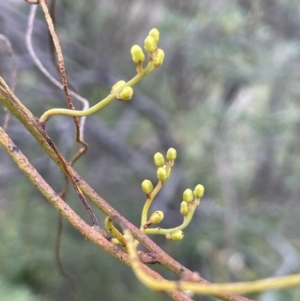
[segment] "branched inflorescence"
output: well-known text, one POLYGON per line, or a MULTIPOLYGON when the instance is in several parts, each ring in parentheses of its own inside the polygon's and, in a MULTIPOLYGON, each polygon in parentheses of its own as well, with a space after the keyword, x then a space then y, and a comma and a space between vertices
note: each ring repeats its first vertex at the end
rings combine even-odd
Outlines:
POLYGON ((141 47, 137 45, 132 46, 131 51, 132 60, 136 65, 137 74, 133 78, 127 82, 123 80, 118 81, 112 88, 108 96, 103 99, 95 105, 85 110, 73 110, 61 108, 54 108, 47 111, 40 117, 40 122, 43 123, 47 122, 53 115, 66 115, 74 117, 81 117, 90 115, 100 110, 116 99, 124 101, 129 101, 132 97, 134 92, 132 87, 140 81, 144 77, 149 74, 153 71, 158 67, 162 65, 164 58, 164 51, 158 48, 159 35, 159 31, 154 28, 149 33, 144 42, 144 48, 148 54, 148 63, 146 67, 143 66, 145 59, 145 55, 141 47))
POLYGON ((183 223, 175 228, 165 229, 159 227, 155 228, 149 228, 153 224, 157 224, 161 222, 164 216, 163 211, 155 211, 148 220, 148 212, 155 197, 161 189, 170 176, 177 154, 176 150, 174 148, 170 148, 167 152, 166 157, 167 161, 162 154, 158 152, 154 156, 154 162, 157 167, 157 174, 158 182, 154 189, 150 180, 144 180, 141 185, 143 191, 146 195, 146 200, 142 211, 141 224, 140 229, 147 234, 152 234, 165 235, 167 239, 178 241, 182 239, 184 235, 182 230, 187 227, 191 220, 195 211, 196 207, 200 204, 200 200, 204 193, 204 188, 200 183, 195 187, 194 191, 187 189, 183 192, 183 200, 180 207, 180 211, 183 216, 183 223))
MULTIPOLYGON (((157 174, 158 182, 155 187, 150 180, 146 179, 142 182, 141 187, 146 196, 146 200, 142 209, 140 230, 147 234, 165 235, 166 238, 175 241, 179 241, 183 239, 184 235, 183 229, 187 227, 191 221, 196 208, 200 203, 201 198, 204 193, 204 188, 200 183, 195 187, 193 192, 191 189, 186 189, 183 193, 183 199, 180 206, 180 212, 183 216, 183 221, 181 225, 173 228, 166 229, 158 227, 154 228, 150 228, 154 224, 158 224, 164 219, 164 212, 159 210, 154 212, 148 217, 150 207, 154 199, 170 176, 177 154, 175 148, 171 148, 167 151, 166 158, 159 152, 155 153, 154 158, 154 162, 157 168, 157 174)), ((116 244, 120 243, 125 249, 123 236, 120 240, 120 232, 116 232, 116 228, 112 226, 112 220, 108 217, 105 222, 106 228, 114 237, 112 241, 116 244)), ((134 246, 138 246, 138 241, 136 241, 134 246)))

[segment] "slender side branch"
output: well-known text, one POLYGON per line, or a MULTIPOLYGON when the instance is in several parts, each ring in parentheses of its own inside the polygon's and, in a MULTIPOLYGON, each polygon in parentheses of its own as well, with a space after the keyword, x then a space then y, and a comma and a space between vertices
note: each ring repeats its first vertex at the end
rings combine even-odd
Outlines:
POLYGON ((182 224, 176 227, 167 229, 161 228, 160 227, 154 228, 148 228, 144 230, 145 233, 149 235, 152 234, 160 235, 164 235, 180 230, 184 229, 188 226, 191 221, 194 214, 195 210, 198 205, 197 203, 188 214, 188 215, 184 217, 184 220, 182 224))
POLYGON ((147 222, 148 216, 148 212, 152 203, 154 198, 155 198, 157 194, 161 189, 163 185, 163 183, 162 181, 158 181, 157 185, 151 193, 147 195, 147 198, 142 210, 141 219, 141 228, 139 229, 143 230, 143 227, 146 222, 147 222))
MULTIPOLYGON (((118 243, 122 244, 121 245, 124 249, 126 252, 126 243, 125 239, 121 233, 117 230, 113 224, 113 221, 111 217, 107 216, 105 219, 105 227, 108 231, 110 233, 114 236, 116 244, 118 243)), ((115 242, 113 241, 112 241, 113 243, 115 242)))
POLYGON ((120 87, 114 92, 110 94, 105 98, 100 101, 100 102, 89 108, 85 110, 72 110, 60 108, 54 108, 47 111, 40 117, 40 122, 45 122, 49 120, 51 116, 56 115, 66 115, 75 117, 81 117, 90 115, 100 110, 106 106, 114 100, 119 92, 125 87, 128 86, 132 87, 133 86, 137 83, 146 75, 153 69, 153 62, 149 62, 148 66, 140 73, 138 74, 129 81, 120 87))

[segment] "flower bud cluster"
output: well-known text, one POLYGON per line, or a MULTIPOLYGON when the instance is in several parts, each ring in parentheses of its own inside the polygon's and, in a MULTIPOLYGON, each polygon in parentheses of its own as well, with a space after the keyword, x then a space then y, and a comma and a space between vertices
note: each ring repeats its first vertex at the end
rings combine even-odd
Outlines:
MULTIPOLYGON (((157 168, 157 177, 159 181, 154 189, 151 180, 144 180, 141 185, 143 191, 147 197, 143 210, 142 215, 141 229, 147 234, 160 234, 165 235, 166 238, 175 241, 179 241, 183 239, 184 235, 183 229, 187 227, 192 219, 196 208, 200 204, 200 200, 204 193, 204 189, 203 185, 199 184, 195 186, 194 190, 188 188, 183 192, 182 201, 180 205, 180 212, 184 217, 181 225, 170 229, 164 229, 160 227, 154 228, 149 226, 162 222, 165 214, 161 211, 157 211, 153 212, 148 220, 147 214, 153 200, 163 186, 165 181, 169 178, 171 171, 177 156, 177 151, 173 148, 169 148, 165 156, 162 153, 158 152, 153 155, 154 163, 157 168)), ((153 30, 151 37, 158 39, 160 35, 156 36, 157 32, 153 30)))
MULTIPOLYGON (((145 51, 149 53, 150 59, 153 63, 154 68, 156 68, 163 64, 164 57, 165 55, 163 50, 158 48, 158 44, 160 36, 158 29, 154 28, 152 29, 151 29, 147 37, 145 38, 144 43, 144 47, 145 51)), ((131 48, 131 55, 133 62, 139 66, 138 70, 142 70, 141 64, 145 61, 145 55, 142 49, 139 45, 133 45, 131 48)))
POLYGON ((157 172, 157 177, 160 181, 164 181, 168 179, 171 173, 171 169, 174 164, 174 160, 175 160, 177 155, 177 151, 173 148, 170 148, 167 152, 166 156, 167 160, 167 163, 162 153, 158 152, 154 154, 154 164, 158 167, 157 172))
POLYGON ((183 201, 181 202, 180 211, 183 216, 186 216, 191 212, 198 206, 200 202, 200 198, 204 195, 204 186, 200 184, 197 184, 193 192, 191 189, 187 188, 183 193, 183 201))
POLYGON ((125 86, 120 92, 117 96, 117 99, 127 101, 131 99, 133 95, 133 88, 129 86, 125 86))
POLYGON ((120 80, 115 84, 113 86, 110 93, 114 93, 118 92, 116 96, 117 99, 127 101, 131 99, 133 94, 133 88, 129 86, 126 86, 126 82, 124 80, 120 80))
POLYGON ((151 59, 155 68, 156 68, 162 65, 165 55, 163 50, 157 47, 157 45, 159 41, 160 34, 158 30, 155 28, 154 28, 150 30, 149 34, 146 38, 144 42, 144 47, 146 51, 150 54, 150 61, 151 59))

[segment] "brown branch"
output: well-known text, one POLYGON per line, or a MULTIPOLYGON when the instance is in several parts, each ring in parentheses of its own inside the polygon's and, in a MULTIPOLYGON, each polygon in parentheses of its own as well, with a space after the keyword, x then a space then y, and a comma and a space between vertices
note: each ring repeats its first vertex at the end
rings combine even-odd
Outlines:
MULTIPOLYGON (((36 14, 37 6, 32 6, 29 13, 27 30, 26 35, 26 43, 27 49, 32 58, 36 65, 39 69, 46 77, 49 81, 53 83, 58 88, 63 90, 63 85, 55 79, 45 67, 39 59, 32 44, 32 40, 34 21, 36 14)), ((61 262, 59 257, 60 239, 62 231, 63 223, 62 216, 58 215, 57 237, 55 247, 55 256, 56 260, 59 270, 64 277, 66 274, 63 269, 63 266, 61 262)), ((80 148, 75 156, 71 159, 70 163, 71 167, 87 150, 87 144, 84 142, 84 146, 80 148)), ((85 99, 76 93, 69 89, 70 94, 75 98, 82 103, 84 110, 89 108, 89 102, 85 99)), ((82 141, 84 140, 84 130, 86 117, 82 117, 80 121, 79 135, 82 141)), ((64 200, 68 190, 69 184, 69 180, 67 176, 65 176, 65 182, 64 187, 60 195, 64 200)), ((54 64, 58 67, 56 63, 56 56, 55 49, 51 34, 49 31, 49 35, 51 39, 51 52, 53 59, 54 64)), ((53 22, 54 24, 54 12, 55 0, 51 1, 51 13, 53 22)))
MULTIPOLYGON (((57 52, 59 69, 63 85, 63 89, 65 93, 69 107, 69 108, 74 110, 75 108, 71 99, 70 93, 68 89, 67 80, 64 63, 63 57, 58 38, 55 32, 54 26, 51 17, 50 17, 47 5, 45 1, 41 0, 40 3, 43 9, 48 26, 57 52)), ((83 194, 76 183, 75 179, 70 171, 68 163, 62 158, 62 156, 54 144, 53 144, 51 139, 47 136, 45 138, 50 146, 58 156, 65 171, 66 176, 70 179, 76 192, 84 206, 91 218, 94 226, 95 225, 100 231, 97 219, 91 207, 86 200, 83 194)), ((28 49, 33 58, 42 71, 45 69, 36 57, 31 41, 33 22, 35 14, 36 8, 37 7, 33 7, 30 14, 27 34, 26 35, 26 41, 28 49)), ((81 134, 79 123, 79 119, 74 117, 75 126, 76 130, 76 139, 82 146, 71 162, 72 165, 80 156, 86 152, 88 146, 86 142, 81 138, 81 134)), ((64 190, 67 190, 68 187, 67 180, 65 184, 64 190)), ((47 71, 45 76, 52 78, 52 77, 47 71)), ((105 235, 104 231, 101 232, 105 235)))
MULTIPOLYGON (((72 101, 71 97, 71 93, 68 88, 68 84, 66 72, 63 55, 57 34, 56 35, 54 24, 50 14, 45 0, 40 0, 40 4, 44 13, 46 22, 47 22, 49 31, 50 32, 57 56, 58 66, 59 72, 61 76, 61 79, 66 98, 67 103, 70 109, 75 110, 75 107, 72 101)), ((79 118, 77 117, 73 117, 75 125, 75 129, 76 141, 82 145, 78 152, 71 160, 71 166, 86 152, 88 148, 88 144, 83 140, 83 128, 81 132, 79 118)))
MULTIPOLYGON (((75 110, 75 107, 72 101, 68 88, 67 78, 66 73, 63 56, 58 37, 57 37, 52 19, 51 18, 47 5, 45 0, 40 0, 40 4, 44 13, 47 24, 55 47, 61 79, 63 85, 63 89, 66 97, 67 105, 68 103, 69 108, 75 110)), ((76 124, 76 128, 77 126, 79 130, 79 121, 77 117, 73 117, 76 124)))
MULTIPOLYGON (((75 107, 72 101, 71 96, 71 90, 69 92, 66 72, 63 55, 60 45, 58 37, 55 31, 54 23, 52 19, 45 0, 40 0, 40 4, 44 13, 46 22, 47 22, 49 31, 52 38, 53 44, 56 51, 57 56, 58 68, 60 74, 63 87, 63 90, 65 93, 67 103, 70 109, 75 110, 75 107)), ((83 139, 83 134, 85 118, 82 121, 82 127, 80 126, 79 117, 73 117, 75 125, 75 132, 76 140, 82 146, 71 160, 70 163, 71 167, 88 149, 88 145, 83 139)), ((73 180, 71 176, 70 178, 77 193, 81 199, 85 207, 92 219, 94 225, 98 225, 97 219, 96 219, 94 214, 91 208, 84 198, 80 191, 74 186, 77 186, 73 180)), ((67 179, 66 180, 64 190, 66 194, 68 187, 67 179)), ((84 104, 87 102, 83 102, 84 104)))
MULTIPOLYGON (((158 246, 146 235, 122 216, 92 189, 70 166, 69 169, 82 192, 91 199, 102 212, 109 216, 115 216, 128 228, 135 238, 141 242, 155 257, 155 260, 185 279, 194 279, 194 273, 183 266, 166 253, 158 246)), ((17 98, 9 89, 1 77, 0 78, 0 102, 4 104, 8 109, 28 130, 40 144, 52 159, 60 168, 65 174, 62 157, 60 159, 48 143, 47 138, 48 137, 39 121, 31 113, 17 98)), ((244 297, 230 294, 220 294, 213 295, 219 299, 225 301, 252 301, 244 297)), ((102 247, 107 252, 116 257, 116 255, 110 248, 102 247)), ((130 265, 128 257, 125 252, 122 261, 126 260, 126 264, 130 265)), ((209 284, 209 282, 203 278, 200 277, 199 282, 209 284)), ((174 299, 177 300, 191 300, 189 299, 174 299)), ((103 236, 101 241, 106 240, 103 236)))
MULTIPOLYGON (((125 264, 131 266, 130 260, 127 254, 102 236, 95 228, 90 226, 75 213, 68 204, 63 201, 55 192, 52 188, 42 177, 31 164, 28 160, 0 126, 0 144, 15 162, 19 168, 29 179, 32 183, 55 208, 85 237, 99 247, 125 264)), ((179 291, 167 293, 175 300, 190 301, 192 300, 183 293, 179 291)), ((145 265, 143 263, 142 268, 144 272, 159 280, 164 278, 145 265)))

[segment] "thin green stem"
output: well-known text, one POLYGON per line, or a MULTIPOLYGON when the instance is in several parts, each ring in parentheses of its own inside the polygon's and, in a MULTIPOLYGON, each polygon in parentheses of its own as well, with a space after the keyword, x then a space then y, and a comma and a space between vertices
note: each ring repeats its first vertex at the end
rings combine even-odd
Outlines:
POLYGON ((192 206, 191 211, 187 214, 189 215, 185 216, 182 224, 176 227, 168 229, 160 228, 161 227, 154 228, 150 228, 144 229, 144 233, 148 235, 151 234, 161 235, 165 235, 171 233, 172 233, 178 230, 182 230, 188 226, 191 221, 194 214, 196 207, 201 203, 196 201, 195 202, 192 206))
MULTIPOLYGON (((141 224, 140 228, 143 232, 144 230, 144 226, 148 220, 148 212, 152 203, 153 200, 161 189, 163 185, 163 181, 159 181, 154 189, 147 197, 146 201, 142 210, 141 219, 141 224)), ((166 165, 167 169, 166 168, 167 172, 168 172, 174 164, 174 160, 171 164, 170 160, 166 165)))
POLYGON ((159 181, 153 191, 148 195, 145 203, 142 210, 141 219, 141 226, 140 228, 143 232, 144 228, 143 227, 148 220, 148 212, 152 203, 153 200, 158 193, 161 189, 163 185, 162 181, 159 181))
POLYGON ((137 83, 145 76, 155 69, 152 68, 154 68, 153 63, 150 61, 145 69, 139 73, 129 81, 118 89, 113 93, 109 94, 106 98, 103 99, 98 103, 88 109, 84 110, 73 110, 61 108, 54 108, 47 111, 40 117, 40 122, 45 122, 49 120, 51 116, 56 115, 66 115, 74 117, 81 117, 90 115, 105 107, 106 106, 114 100, 119 92, 126 86, 133 86, 137 83))
POLYGON ((121 244, 121 245, 126 251, 126 242, 123 236, 116 228, 113 224, 113 221, 111 217, 107 216, 105 219, 105 227, 108 231, 110 233, 114 236, 115 239, 114 239, 113 243, 116 243, 116 241, 121 244))
POLYGON ((274 289, 281 289, 300 285, 300 274, 291 275, 274 278, 267 278, 255 281, 249 282, 226 283, 216 284, 198 283, 194 281, 190 281, 178 280, 174 281, 165 279, 159 280, 152 278, 142 270, 142 267, 138 257, 133 237, 130 231, 126 227, 123 231, 128 251, 131 261, 131 266, 137 278, 147 287, 155 291, 174 291, 179 289, 183 291, 190 291, 194 293, 201 294, 218 295, 220 292, 225 293, 246 293, 259 292, 274 289))

